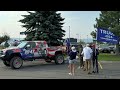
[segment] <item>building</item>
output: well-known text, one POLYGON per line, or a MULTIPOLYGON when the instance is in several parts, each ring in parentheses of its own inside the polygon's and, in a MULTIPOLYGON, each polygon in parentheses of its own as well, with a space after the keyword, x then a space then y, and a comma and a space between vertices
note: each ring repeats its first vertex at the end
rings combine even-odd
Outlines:
MULTIPOLYGON (((78 46, 77 39, 75 38, 70 38, 70 47, 71 46, 75 46, 78 52, 78 46)), ((66 40, 68 40, 69 38, 66 38, 63 43, 63 45, 67 47, 66 45, 66 43, 67 45, 66 40)))

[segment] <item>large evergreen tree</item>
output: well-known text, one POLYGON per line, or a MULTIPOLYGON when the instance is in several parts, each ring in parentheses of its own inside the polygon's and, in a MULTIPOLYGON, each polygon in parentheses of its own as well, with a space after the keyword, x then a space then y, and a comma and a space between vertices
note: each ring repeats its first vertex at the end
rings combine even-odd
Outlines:
POLYGON ((64 34, 65 32, 66 31, 61 28, 64 26, 61 26, 65 23, 61 22, 65 19, 63 18, 62 18, 60 13, 58 13, 55 11, 36 11, 32 12, 27 12, 30 14, 28 15, 21 15, 25 18, 19 21, 20 22, 25 24, 23 25, 22 26, 26 28, 25 34, 26 32, 26 36, 25 40, 45 40, 47 41, 49 45, 61 45, 62 43, 63 38, 62 37, 66 34, 64 34))
POLYGON ((96 39, 96 31, 92 31, 90 34, 93 38, 94 39, 96 39))
MULTIPOLYGON (((101 11, 100 17, 98 18, 96 18, 96 22, 98 22, 93 26, 96 28, 105 28, 106 30, 106 28, 110 30, 112 32, 117 36, 120 37, 120 11, 101 11)), ((118 47, 119 43, 115 46, 117 47, 116 52, 117 55, 119 52, 119 51, 118 47)))

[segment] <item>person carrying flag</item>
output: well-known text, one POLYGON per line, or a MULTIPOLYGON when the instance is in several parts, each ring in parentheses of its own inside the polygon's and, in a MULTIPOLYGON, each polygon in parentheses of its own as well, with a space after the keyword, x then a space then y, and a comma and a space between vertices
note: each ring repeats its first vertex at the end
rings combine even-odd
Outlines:
POLYGON ((92 47, 93 52, 92 57, 93 70, 92 73, 99 73, 98 62, 98 56, 99 54, 98 49, 97 49, 95 44, 93 44, 92 47))

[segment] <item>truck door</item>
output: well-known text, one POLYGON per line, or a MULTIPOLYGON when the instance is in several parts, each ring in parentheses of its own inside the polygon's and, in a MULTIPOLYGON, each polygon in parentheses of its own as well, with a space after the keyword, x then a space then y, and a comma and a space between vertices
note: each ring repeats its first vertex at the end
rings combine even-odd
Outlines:
POLYGON ((25 47, 24 50, 24 58, 26 59, 30 59, 34 58, 33 47, 34 49, 36 45, 35 42, 28 42, 25 47))
POLYGON ((46 56, 47 55, 46 48, 46 43, 45 45, 43 41, 39 46, 40 46, 41 50, 40 51, 42 55, 42 56, 46 56))
POLYGON ((33 50, 34 52, 34 57, 37 58, 42 58, 46 57, 46 44, 45 46, 43 42, 38 42, 35 49, 33 50))

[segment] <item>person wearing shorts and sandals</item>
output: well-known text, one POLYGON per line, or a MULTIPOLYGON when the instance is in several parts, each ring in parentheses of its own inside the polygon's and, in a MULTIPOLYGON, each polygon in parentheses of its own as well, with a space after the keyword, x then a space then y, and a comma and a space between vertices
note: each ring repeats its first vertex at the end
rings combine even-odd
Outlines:
POLYGON ((69 60, 70 58, 69 63, 69 67, 70 71, 69 75, 74 75, 75 73, 75 65, 77 61, 77 59, 76 61, 77 52, 74 46, 70 48, 72 49, 71 50, 69 54, 70 57, 69 60))

